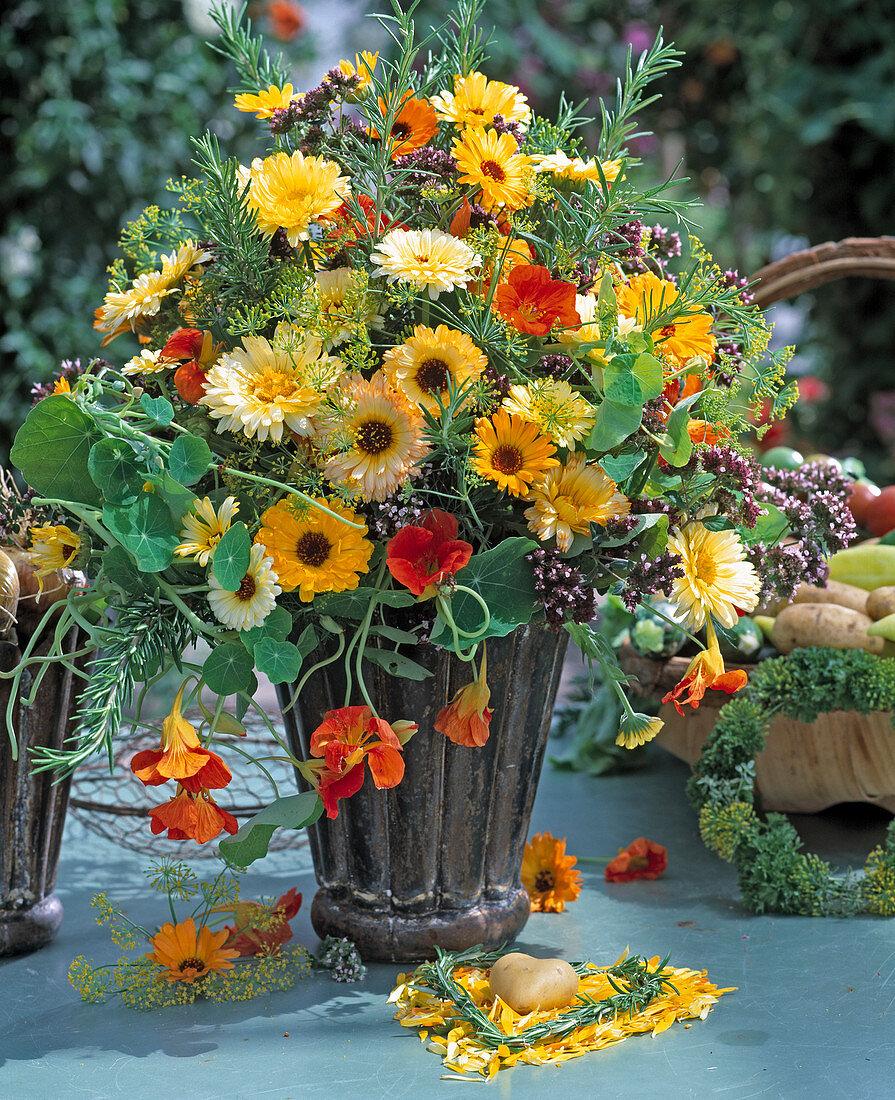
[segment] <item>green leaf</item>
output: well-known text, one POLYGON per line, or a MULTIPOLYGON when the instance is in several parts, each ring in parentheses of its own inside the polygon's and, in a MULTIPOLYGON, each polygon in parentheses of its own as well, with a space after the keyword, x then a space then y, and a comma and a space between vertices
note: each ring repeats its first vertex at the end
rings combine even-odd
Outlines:
POLYGON ((390 626, 381 624, 371 627, 370 632, 371 635, 383 637, 397 644, 419 644, 419 638, 414 634, 408 631, 403 630, 390 626))
POLYGON ((663 389, 663 368, 660 361, 647 353, 642 353, 635 358, 630 355, 616 355, 604 366, 604 398, 620 405, 629 406, 641 406, 647 401, 660 395, 663 389))
POLYGON ((205 682, 211 691, 218 695, 227 696, 246 691, 250 688, 253 677, 253 660, 243 645, 237 642, 226 642, 215 647, 205 661, 202 674, 205 682))
POLYGON ((384 669, 392 676, 407 678, 413 680, 420 681, 433 676, 432 672, 397 651, 367 647, 364 651, 364 658, 384 669))
POLYGON ((328 615, 360 620, 366 615, 371 600, 375 598, 378 602, 391 607, 399 607, 410 606, 416 602, 415 598, 409 591, 391 590, 380 590, 370 587, 363 587, 347 592, 335 594, 328 597, 323 608, 328 615))
POLYGON ((213 711, 205 705, 201 698, 197 698, 196 702, 203 716, 210 725, 210 730, 216 733, 242 736, 246 734, 245 726, 232 715, 223 710, 218 714, 216 722, 213 711))
POLYGON ((93 445, 88 456, 88 471, 94 483, 108 502, 118 505, 131 505, 143 491, 146 474, 137 461, 133 448, 124 439, 110 438, 103 438, 93 445))
POLYGON ((140 404, 146 416, 155 421, 159 425, 163 427, 169 426, 173 420, 174 414, 174 407, 164 396, 152 397, 145 393, 141 396, 140 404))
POLYGON ((309 625, 304 629, 297 642, 296 645, 303 658, 307 656, 317 648, 318 644, 318 638, 315 630, 313 626, 309 625))
POLYGON ((618 319, 618 305, 611 272, 606 271, 600 283, 598 302, 598 316, 601 332, 605 337, 616 326, 618 319))
POLYGON ((89 475, 88 458, 92 447, 103 438, 93 418, 69 397, 60 394, 45 398, 32 409, 16 435, 10 455, 11 462, 20 469, 26 481, 40 495, 100 507, 103 498, 89 475))
POLYGON ((600 460, 600 464, 608 476, 618 484, 622 483, 643 463, 645 456, 642 452, 633 452, 615 456, 606 455, 600 460))
POLYGON ((168 469, 172 477, 177 481, 188 486, 196 483, 208 469, 213 459, 211 450, 207 442, 200 437, 190 434, 180 434, 174 442, 168 458, 168 469))
POLYGON ((729 530, 733 529, 734 525, 730 519, 723 515, 709 515, 702 518, 701 522, 708 530, 715 531, 729 530))
POLYGON ((655 557, 664 552, 667 546, 669 530, 669 520, 667 515, 661 514, 656 517, 655 522, 646 528, 639 542, 641 552, 646 554, 649 558, 655 557))
POLYGON ((237 833, 220 840, 220 851, 235 866, 246 867, 267 854, 271 836, 277 828, 299 829, 311 825, 318 820, 323 811, 323 802, 314 790, 277 799, 242 825, 237 833))
POLYGON ((175 548, 181 541, 170 511, 164 501, 153 492, 143 492, 131 506, 123 507, 106 504, 103 510, 103 523, 113 535, 133 556, 140 570, 149 573, 160 572, 172 563, 175 548))
POLYGON ((619 404, 605 398, 597 408, 595 423, 586 441, 586 449, 600 453, 612 450, 637 430, 642 422, 642 407, 630 405, 619 404))
POLYGON ((275 606, 259 626, 240 632, 240 639, 250 652, 258 642, 266 637, 282 641, 287 639, 292 629, 292 617, 286 609, 280 606, 275 606))
POLYGON ((667 517, 662 513, 644 513, 636 516, 634 526, 625 534, 615 537, 609 537, 599 532, 592 542, 599 548, 606 548, 629 545, 644 532, 665 520, 665 528, 667 532, 667 517))
POLYGON ((103 554, 102 563, 103 572, 106 577, 128 594, 135 595, 142 595, 148 592, 153 592, 158 587, 154 577, 150 574, 140 573, 131 555, 122 546, 114 545, 103 554))
POLYGON ((173 517, 177 524, 181 523, 183 517, 194 505, 197 499, 193 491, 180 484, 166 470, 158 474, 152 474, 147 478, 168 505, 173 517))
MULTIPOLYGON (((529 622, 535 610, 533 573, 530 565, 523 556, 538 545, 524 536, 504 539, 498 546, 472 557, 460 576, 463 585, 478 593, 487 605, 491 614, 491 622, 481 638, 506 636, 518 626, 529 622)), ((456 623, 462 629, 472 633, 480 630, 484 621, 484 615, 477 601, 462 591, 457 591, 451 602, 451 612, 456 623)), ((453 646, 452 633, 440 614, 436 619, 431 639, 434 644, 449 648, 453 646)))
POLYGON ((691 406, 701 397, 701 393, 696 393, 677 404, 669 416, 666 425, 666 433, 659 449, 661 457, 672 466, 679 467, 687 463, 692 453, 693 446, 688 431, 691 406))
POLYGON ((237 591, 249 568, 251 553, 251 541, 244 523, 238 522, 231 525, 222 537, 215 548, 212 560, 212 568, 213 574, 224 590, 232 592, 237 591))
POLYGON ((298 647, 288 641, 267 637, 258 641, 254 648, 254 656, 255 666, 260 673, 267 676, 272 683, 293 683, 298 677, 303 659, 298 647))
POLYGON ((773 504, 761 502, 762 512, 754 528, 743 530, 742 535, 747 543, 761 542, 774 545, 791 529, 789 523, 785 515, 773 504))

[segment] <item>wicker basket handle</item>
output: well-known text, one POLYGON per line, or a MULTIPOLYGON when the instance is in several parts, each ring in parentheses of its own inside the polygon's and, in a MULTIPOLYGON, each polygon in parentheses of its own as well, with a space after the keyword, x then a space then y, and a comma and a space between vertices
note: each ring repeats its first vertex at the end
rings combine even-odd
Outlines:
POLYGON ((848 238, 838 242, 828 242, 790 255, 763 268, 752 277, 758 283, 750 290, 758 307, 765 308, 780 300, 790 298, 821 285, 844 277, 857 276, 895 280, 895 236, 873 238, 848 238))

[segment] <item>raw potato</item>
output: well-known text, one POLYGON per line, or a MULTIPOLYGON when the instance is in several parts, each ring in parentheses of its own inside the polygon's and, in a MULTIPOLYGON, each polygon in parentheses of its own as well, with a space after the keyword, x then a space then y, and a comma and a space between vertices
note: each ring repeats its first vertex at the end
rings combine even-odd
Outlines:
POLYGON ((797 648, 816 646, 827 646, 839 649, 861 648, 878 655, 882 653, 885 641, 879 637, 870 637, 867 632, 873 621, 868 616, 852 609, 831 604, 795 604, 783 609, 776 618, 773 630, 773 643, 780 652, 786 654, 797 648))
POLYGON ((489 978, 491 991, 519 1014, 525 1014, 536 1009, 544 1010, 561 1008, 570 1005, 577 994, 579 979, 574 969, 563 959, 538 959, 519 952, 512 952, 499 959, 491 968, 489 978))
POLYGON ((832 604, 853 609, 864 614, 871 614, 867 609, 868 597, 867 591, 856 586, 830 580, 825 588, 812 586, 804 583, 798 588, 792 599, 792 604, 832 604))
POLYGON ((872 591, 868 597, 866 612, 872 619, 879 620, 895 613, 895 586, 883 586, 872 591))

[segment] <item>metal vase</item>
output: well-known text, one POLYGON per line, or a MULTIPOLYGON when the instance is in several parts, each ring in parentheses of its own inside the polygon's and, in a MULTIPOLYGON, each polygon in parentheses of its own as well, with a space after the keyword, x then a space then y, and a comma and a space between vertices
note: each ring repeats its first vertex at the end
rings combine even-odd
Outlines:
MULTIPOLYGON (((71 731, 71 716, 75 705, 74 677, 70 670, 55 662, 46 669, 33 706, 25 707, 21 702, 30 692, 39 665, 23 674, 13 712, 14 734, 18 748, 18 759, 14 761, 5 719, 12 681, 0 679, 0 956, 26 953, 42 947, 53 939, 62 921, 63 909, 60 899, 53 893, 71 779, 56 783, 52 771, 31 775, 31 751, 38 746, 59 749, 71 731)), ((6 640, 0 643, 0 668, 7 673, 21 660, 21 649, 6 640)), ((79 630, 74 626, 64 640, 65 652, 75 651, 79 630)), ((47 655, 50 637, 35 648, 36 655, 47 655)))
MULTIPOLYGON (((322 819, 308 830, 319 889, 312 904, 311 920, 317 934, 351 938, 365 959, 398 961, 432 957, 436 945, 456 951, 480 943, 490 947, 515 938, 529 917, 529 899, 520 879, 521 861, 568 637, 535 627, 521 627, 508 637, 487 640, 488 676, 493 712, 489 739, 481 749, 457 746, 432 728, 439 710, 472 678, 471 667, 444 650, 421 645, 409 656, 434 674, 423 681, 392 678, 376 666, 367 665, 366 683, 378 711, 386 720, 411 719, 420 729, 405 747, 405 776, 394 790, 377 790, 368 774, 359 793, 340 803, 336 820, 322 819)), ((308 758, 310 736, 328 711, 345 705, 345 677, 340 661, 317 672, 306 685, 295 708, 284 713, 287 734, 297 755, 308 758)), ((280 701, 284 707, 292 693, 281 684, 280 701)))

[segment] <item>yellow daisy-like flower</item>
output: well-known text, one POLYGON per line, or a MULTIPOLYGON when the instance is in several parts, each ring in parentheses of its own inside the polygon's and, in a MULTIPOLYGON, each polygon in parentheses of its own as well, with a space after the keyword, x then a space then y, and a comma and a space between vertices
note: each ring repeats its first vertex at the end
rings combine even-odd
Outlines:
POLYGON ((529 894, 532 912, 564 912, 566 902, 576 901, 581 891, 581 873, 573 868, 578 859, 565 853, 565 838, 560 840, 547 832, 534 835, 525 846, 521 871, 521 880, 529 894))
POLYGON ((192 240, 187 240, 168 256, 162 256, 162 276, 172 284, 179 283, 190 270, 212 258, 211 253, 201 248, 192 240))
POLYGON ((382 372, 378 372, 370 381, 355 381, 345 394, 343 407, 327 419, 328 443, 345 441, 346 447, 325 460, 324 473, 331 482, 349 488, 368 501, 382 501, 404 483, 417 461, 426 453, 422 417, 400 392, 390 386, 382 372))
POLYGON ((664 726, 663 719, 639 713, 623 714, 620 721, 619 730, 615 744, 626 749, 633 749, 641 746, 654 739, 664 726))
POLYGON ((588 465, 584 455, 573 454, 562 467, 549 471, 542 480, 535 483, 529 495, 533 505, 524 512, 530 528, 542 542, 555 536, 558 549, 565 552, 571 547, 574 533, 589 534, 591 523, 604 524, 608 519, 628 515, 630 511, 630 501, 618 491, 616 484, 598 465, 588 465))
POLYGON ((321 364, 321 341, 316 337, 306 335, 288 347, 276 347, 262 337, 245 336, 243 346, 225 354, 208 370, 205 394, 200 403, 208 407, 213 418, 219 420, 218 431, 242 432, 249 438, 280 442, 285 428, 301 436, 310 436, 313 430, 308 418, 318 411, 322 401, 321 393, 313 386, 310 376, 322 369, 329 370, 330 356, 321 364))
POLYGON ((222 536, 231 526, 233 518, 239 509, 238 503, 234 497, 228 496, 216 511, 209 497, 196 501, 191 511, 183 517, 181 535, 183 542, 175 548, 175 553, 182 557, 192 557, 200 566, 206 566, 222 536))
POLYGON ((28 549, 29 558, 37 576, 40 590, 42 593, 44 578, 61 569, 68 567, 77 556, 81 548, 81 538, 66 525, 62 524, 56 525, 46 524, 30 528, 31 545, 28 549))
POLYGON ((209 586, 208 601, 217 619, 226 626, 238 630, 248 630, 261 625, 276 604, 276 597, 283 590, 277 582, 278 578, 272 567, 273 563, 271 557, 265 556, 265 547, 256 543, 251 549, 249 567, 235 592, 225 590, 213 574, 208 577, 209 586))
POLYGON ((240 111, 250 113, 254 112, 257 119, 267 119, 273 116, 274 111, 283 109, 289 106, 292 101, 297 98, 291 83, 287 83, 281 88, 271 84, 266 91, 262 91, 256 94, 242 93, 235 97, 234 106, 240 111))
POLYGON ((480 189, 482 206, 489 210, 500 207, 516 210, 528 204, 530 197, 531 158, 518 153, 518 144, 510 134, 498 134, 494 129, 466 128, 454 142, 452 149, 458 168, 458 182, 470 184, 480 189))
POLYGON ((548 172, 558 179, 568 179, 574 182, 586 180, 601 184, 600 175, 601 170, 605 181, 610 184, 617 179, 621 168, 621 161, 617 160, 598 161, 593 158, 586 161, 577 157, 570 157, 558 148, 553 154, 536 154, 532 156, 535 170, 540 173, 548 172))
POLYGON ((496 411, 490 419, 483 418, 476 421, 475 432, 477 439, 474 445, 475 456, 471 462, 472 469, 514 496, 526 496, 532 484, 550 469, 559 465, 552 442, 541 434, 536 425, 501 408, 496 411))
POLYGON ((533 380, 525 385, 512 384, 503 404, 504 409, 535 424, 559 446, 568 448, 588 433, 594 425, 596 410, 563 380, 542 378, 533 380))
POLYGON ((190 918, 177 924, 166 923, 156 935, 149 940, 154 950, 147 957, 163 968, 162 976, 169 982, 185 982, 190 984, 210 973, 219 973, 233 967, 232 959, 238 957, 238 950, 222 947, 231 932, 227 927, 215 932, 205 926, 196 929, 194 919, 190 918))
POLYGON ((360 575, 367 572, 374 544, 364 537, 367 527, 352 527, 334 516, 341 517, 356 524, 361 520, 347 507, 337 500, 317 499, 317 503, 329 509, 335 516, 310 506, 300 511, 286 501, 281 501, 266 510, 261 517, 262 527, 255 538, 272 556, 280 581, 285 591, 297 590, 302 601, 310 602, 317 593, 349 591, 357 588, 360 575))
POLYGON ((163 356, 161 350, 152 351, 148 349, 143 349, 124 364, 122 368, 122 373, 128 375, 141 373, 148 374, 160 373, 179 365, 179 361, 168 359, 163 356))
POLYGON ((654 320, 675 303, 679 296, 679 291, 669 280, 661 279, 650 272, 646 272, 617 287, 616 294, 620 312, 629 317, 634 317, 638 323, 650 332, 659 353, 666 354, 676 365, 684 365, 692 358, 699 356, 708 364, 714 360, 717 341, 711 331, 712 317, 695 306, 676 318, 672 323, 656 328, 654 320))
POLYGON ((481 265, 481 257, 460 239, 436 229, 416 230, 395 229, 387 233, 371 253, 370 260, 377 265, 373 274, 386 276, 389 282, 403 281, 428 292, 430 299, 435 299, 442 293, 465 285, 470 277, 470 272, 481 265))
POLYGON ((336 162, 320 157, 304 155, 298 150, 291 155, 279 153, 264 159, 257 167, 253 164, 248 201, 256 213, 259 228, 264 235, 271 236, 280 228, 285 228, 289 243, 294 247, 307 238, 310 224, 335 212, 349 193, 349 178, 340 174, 340 167, 336 162))
POLYGON ((711 531, 699 521, 692 521, 669 537, 667 549, 670 553, 680 555, 685 576, 674 580, 669 598, 685 615, 681 624, 693 630, 701 628, 710 614, 728 629, 736 624, 739 613, 752 611, 757 606, 760 581, 752 564, 746 560, 745 550, 737 533, 731 530, 711 531))
POLYGON ((347 98, 349 102, 354 102, 361 98, 371 85, 373 72, 378 60, 378 52, 363 51, 355 56, 353 65, 349 60, 339 60, 339 68, 342 74, 348 77, 355 76, 359 77, 359 82, 353 93, 347 98))
POLYGON ((438 409, 437 397, 445 404, 448 398, 449 379, 459 388, 471 380, 478 379, 487 364, 487 358, 465 333, 440 325, 434 330, 421 324, 414 328, 414 334, 402 344, 387 351, 385 355, 384 370, 395 386, 403 391, 409 399, 435 413, 438 409))
POLYGON ((454 76, 454 92, 444 91, 430 99, 440 120, 450 122, 459 127, 492 125, 495 115, 500 115, 505 121, 518 123, 526 127, 531 121, 531 110, 525 97, 518 88, 498 81, 489 81, 482 73, 474 72, 464 77, 454 76))
POLYGON ((342 267, 331 270, 318 270, 315 275, 321 311, 320 330, 325 337, 329 346, 337 346, 356 337, 365 326, 379 327, 383 322, 383 317, 377 313, 374 305, 368 303, 366 290, 367 284, 365 273, 348 267, 342 267))
POLYGON ((158 313, 163 298, 172 292, 171 281, 165 273, 158 271, 140 274, 126 291, 110 291, 105 297, 94 327, 100 331, 112 333, 123 325, 133 329, 138 318, 153 316, 158 313))

